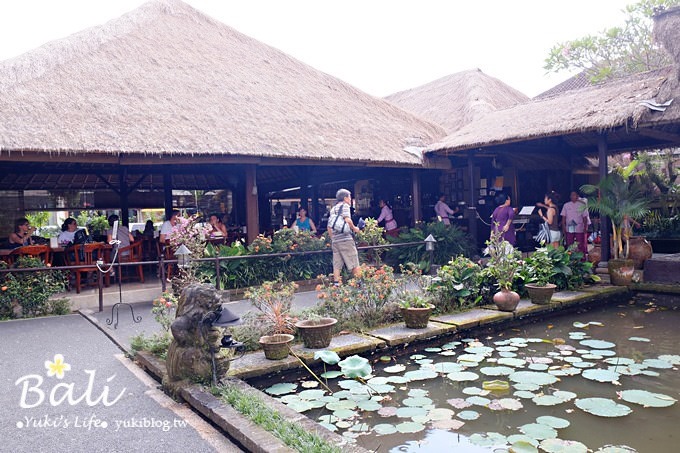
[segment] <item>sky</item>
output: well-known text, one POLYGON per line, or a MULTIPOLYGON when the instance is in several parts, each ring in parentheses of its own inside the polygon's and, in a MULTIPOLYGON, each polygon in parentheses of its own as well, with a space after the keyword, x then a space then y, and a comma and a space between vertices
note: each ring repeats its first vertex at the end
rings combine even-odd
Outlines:
MULTIPOLYGON (((625 16, 622 9, 633 0, 344 0, 185 0, 193 7, 247 35, 279 49, 313 67, 343 80, 374 96, 382 96, 422 85, 450 74, 477 68, 530 96, 534 96, 565 80, 572 74, 567 72, 547 75, 543 67, 550 48, 557 43, 596 33, 606 28, 623 24, 625 16)), ((109 21, 143 4, 146 0, 0 0, 0 61, 17 56, 48 42, 109 21)))

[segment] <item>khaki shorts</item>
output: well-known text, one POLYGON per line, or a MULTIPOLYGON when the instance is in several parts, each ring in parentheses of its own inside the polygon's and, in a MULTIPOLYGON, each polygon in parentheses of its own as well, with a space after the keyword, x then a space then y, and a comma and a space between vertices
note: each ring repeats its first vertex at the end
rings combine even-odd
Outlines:
POLYGON ((353 240, 348 240, 335 243, 332 243, 333 259, 333 268, 334 272, 341 271, 344 264, 350 272, 359 265, 358 253, 355 244, 353 240))

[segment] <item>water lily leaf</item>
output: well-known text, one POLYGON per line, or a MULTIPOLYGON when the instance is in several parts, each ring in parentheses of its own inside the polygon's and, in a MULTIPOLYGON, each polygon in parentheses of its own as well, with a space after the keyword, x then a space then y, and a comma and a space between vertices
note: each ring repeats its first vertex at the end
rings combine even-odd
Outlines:
POLYGON ((561 399, 566 402, 571 400, 577 397, 577 394, 569 391, 557 390, 553 392, 553 396, 554 396, 561 399))
POLYGON ((591 414, 603 417, 621 417, 629 414, 633 411, 629 407, 618 403, 610 399, 595 397, 591 398, 579 399, 575 400, 575 405, 580 409, 591 414))
POLYGON ((389 406, 384 406, 378 410, 378 414, 383 417, 388 417, 395 416, 397 413, 398 408, 397 407, 389 406))
POLYGON ((435 429, 448 430, 452 430, 454 431, 459 429, 466 424, 460 420, 450 419, 447 420, 437 420, 432 422, 432 427, 435 429))
POLYGON ((342 376, 342 372, 337 370, 333 370, 331 371, 327 371, 321 374, 320 376, 327 379, 332 379, 342 376))
POLYGON ((611 357, 616 356, 616 352, 612 350, 602 349, 594 351, 594 352, 604 357, 611 357))
POLYGON ((523 434, 514 434, 507 437, 507 439, 508 443, 513 444, 521 442, 523 442, 535 447, 539 446, 539 441, 533 438, 523 434))
POLYGON ((404 384, 410 381, 409 380, 409 379, 403 376, 390 376, 387 381, 394 384, 404 384))
POLYGON ((658 359, 646 359, 644 360, 643 360, 642 364, 648 366, 646 367, 661 369, 669 369, 673 367, 673 365, 669 361, 658 359))
POLYGON ((470 364, 466 366, 475 366, 481 362, 485 359, 485 356, 481 355, 471 354, 464 354, 457 357, 458 362, 460 362, 468 364, 470 364))
POLYGON ((491 393, 487 390, 481 389, 477 387, 467 387, 462 390, 462 394, 463 393, 467 395, 472 395, 485 396, 491 393))
POLYGON ((565 367, 557 369, 552 369, 548 371, 549 374, 555 376, 572 376, 580 374, 582 370, 578 368, 569 366, 570 367, 565 367))
POLYGON ((651 340, 647 338, 641 337, 629 337, 628 339, 629 341, 646 342, 650 342, 651 340))
POLYGON ((485 407, 491 402, 491 400, 487 398, 479 396, 471 396, 466 399, 466 401, 474 405, 485 407))
POLYGON ((553 395, 538 395, 531 400, 538 406, 552 406, 564 403, 564 400, 553 395))
POLYGON ((490 381, 484 381, 482 384, 482 389, 490 391, 504 391, 509 390, 509 382, 501 380, 492 380, 490 381))
POLYGON ((645 370, 641 372, 643 373, 642 374, 647 376, 656 377, 660 376, 661 375, 657 372, 650 370, 645 370))
POLYGON ((605 446, 597 450, 596 449, 596 453, 637 453, 637 450, 627 446, 623 445, 616 446, 610 445, 605 445, 605 446))
POLYGON ((532 383, 516 383, 512 385, 515 389, 523 391, 536 391, 540 389, 540 386, 536 384, 532 383))
POLYGON ((317 381, 304 381, 300 383, 301 387, 302 387, 306 389, 311 389, 315 388, 319 386, 319 382, 317 381))
POLYGON ((455 382, 474 381, 480 377, 476 373, 467 371, 456 372, 447 374, 447 378, 455 382))
POLYGON ((373 427, 373 431, 378 435, 388 435, 393 434, 397 432, 397 428, 392 424, 378 424, 373 427))
POLYGON ((322 423, 333 424, 339 420, 333 415, 331 414, 326 414, 321 416, 317 419, 320 423, 322 423))
POLYGON ((476 433, 471 435, 468 439, 471 444, 482 447, 487 447, 495 445, 505 445, 507 442, 507 438, 499 433, 476 433))
POLYGON ((401 433, 413 433, 422 431, 425 427, 422 424, 414 422, 404 422, 396 425, 396 430, 401 433))
POLYGON ((417 360, 421 359, 426 358, 426 356, 422 354, 414 354, 409 357, 412 360, 417 360))
POLYGON ((526 360, 517 358, 508 358, 504 357, 498 360, 498 365, 504 365, 512 367, 522 367, 526 366, 526 360))
POLYGON ((369 432, 371 429, 369 425, 365 423, 359 422, 350 427, 350 431, 357 432, 369 432))
POLYGON ((424 397, 411 397, 409 398, 405 398, 402 402, 405 406, 418 407, 422 407, 427 406, 433 404, 433 402, 430 398, 424 397))
POLYGON ((541 423, 556 429, 562 429, 570 426, 570 422, 565 419, 552 416, 539 416, 536 420, 537 423, 541 423))
POLYGON ((339 400, 341 401, 331 402, 326 404, 326 408, 330 411, 334 411, 346 409, 352 410, 357 407, 357 402, 350 400, 339 400))
POLYGON ((524 399, 531 399, 536 396, 538 396, 533 393, 529 391, 517 391, 513 393, 513 396, 524 399))
POLYGON ((428 396, 429 392, 427 390, 423 389, 410 389, 407 396, 416 398, 417 397, 423 397, 428 396))
POLYGON ((556 438, 558 434, 556 430, 547 425, 538 423, 532 423, 530 424, 526 424, 518 427, 519 431, 535 439, 541 440, 546 439, 552 438, 556 438))
POLYGON ((641 374, 645 368, 633 367, 637 364, 633 364, 628 366, 609 366, 607 369, 611 371, 619 373, 622 375, 633 376, 641 374))
POLYGON ((620 373, 609 370, 601 369, 587 369, 582 372, 582 376, 587 379, 596 381, 601 382, 607 382, 616 383, 620 377, 620 373))
POLYGON ((343 380, 338 382, 338 386, 346 390, 349 390, 356 387, 363 387, 363 384, 355 380, 350 379, 348 380, 343 380))
POLYGON ((439 355, 446 356, 455 356, 456 354, 456 352, 452 350, 445 350, 441 352, 440 351, 439 355))
POLYGON ((663 360, 669 362, 673 365, 680 365, 680 355, 660 355, 657 359, 663 360))
POLYGON ((635 363, 634 359, 622 357, 611 357, 606 359, 605 358, 604 362, 611 365, 616 365, 625 366, 630 365, 635 363))
POLYGON ((478 355, 486 355, 486 356, 490 355, 494 352, 494 348, 493 348, 486 346, 470 346, 466 348, 465 347, 464 351, 469 354, 478 355))
POLYGON ((677 400, 667 395, 641 390, 625 390, 619 393, 620 398, 627 402, 641 405, 644 407, 668 407, 674 404, 677 400))
POLYGON ((453 407, 457 409, 464 409, 471 406, 472 404, 462 398, 455 398, 451 399, 448 399, 447 402, 449 404, 453 407))
POLYGON ((272 395, 281 395, 292 392, 296 390, 298 386, 294 383, 279 383, 265 389, 265 392, 272 395))
POLYGON ((517 354, 513 352, 507 351, 502 351, 498 353, 498 356, 502 358, 512 358, 517 357, 517 354))
POLYGON ((385 373, 401 373, 401 372, 405 371, 406 367, 405 365, 401 364, 398 364, 390 366, 384 368, 385 373))
POLYGON ((423 369, 418 369, 420 370, 415 370, 404 373, 404 377, 411 381, 414 381, 432 379, 438 377, 438 373, 433 370, 423 369))
POLYGON ((424 358, 426 359, 419 359, 414 362, 422 366, 425 365, 429 365, 433 363, 433 360, 428 358, 424 358))
POLYGON ((520 349, 515 346, 500 346, 496 348, 497 351, 502 352, 509 352, 518 351, 516 350, 520 349))
POLYGON ((573 365, 574 367, 582 369, 594 367, 596 365, 594 362, 590 362, 582 361, 583 362, 574 363, 573 365))
POLYGON ((535 371, 544 371, 548 369, 549 365, 541 363, 530 363, 527 368, 530 370, 535 371))
POLYGON ((588 360, 599 360, 604 358, 604 356, 599 354, 589 353, 585 353, 587 354, 582 354, 581 358, 588 360))
POLYGON ((286 404, 290 403, 294 401, 299 401, 302 399, 296 394, 287 394, 277 399, 286 404))
POLYGON ((350 419, 355 417, 358 415, 356 411, 348 409, 341 409, 339 410, 333 411, 333 415, 339 419, 350 419))
POLYGON ((488 406, 489 409, 494 410, 509 410, 514 411, 524 408, 523 404, 517 399, 511 398, 502 398, 500 399, 491 401, 488 406))
POLYGON ((512 374, 516 369, 505 366, 496 366, 494 367, 483 367, 479 369, 480 373, 490 376, 506 376, 512 374))
POLYGON ((319 424, 328 430, 332 432, 336 432, 338 429, 335 425, 327 423, 322 423, 324 422, 320 423, 319 424))
POLYGON ((372 370, 371 366, 368 360, 362 357, 355 355, 353 355, 339 362, 338 363, 342 371, 345 376, 350 378, 365 377, 371 374, 372 370))
POLYGON ((438 353, 442 351, 442 348, 436 347, 427 347, 429 348, 425 348, 424 351, 430 353, 438 353))
POLYGON ((395 415, 400 418, 409 418, 417 416, 422 416, 427 414, 428 409, 421 407, 399 407, 395 415))
POLYGON ((287 404, 288 407, 300 413, 310 410, 314 407, 313 406, 309 401, 301 400, 297 400, 299 401, 294 401, 287 404))
POLYGON ((576 321, 571 325, 576 328, 585 328, 589 325, 588 323, 584 323, 576 321))
POLYGON ((440 347, 444 350, 447 350, 454 349, 462 343, 458 341, 452 341, 454 342, 450 342, 443 345, 440 347))
POLYGON ((393 385, 387 384, 374 384, 376 385, 371 385, 368 388, 369 392, 371 390, 374 392, 381 393, 379 394, 390 393, 396 391, 395 387, 393 385))
POLYGON ((520 383, 535 384, 540 386, 553 384, 558 381, 558 378, 548 373, 543 372, 529 371, 521 371, 513 373, 508 377, 511 381, 520 383))
POLYGON ((327 350, 320 351, 316 351, 314 355, 314 360, 322 360, 325 364, 333 365, 337 364, 341 360, 339 356, 336 352, 327 350))
POLYGON ((451 419, 455 415, 455 411, 445 408, 436 408, 429 411, 427 415, 430 420, 435 421, 447 420, 451 419))
POLYGON ((462 364, 453 362, 441 362, 434 364, 434 370, 440 373, 448 373, 462 371, 466 368, 462 364))
POLYGON ((614 343, 602 340, 590 339, 588 340, 584 340, 580 341, 580 344, 587 347, 595 349, 608 349, 612 348, 616 346, 614 343))
POLYGON ((463 420, 469 421, 478 419, 480 416, 479 412, 468 410, 466 411, 462 411, 457 414, 457 417, 463 420))
POLYGON ((301 399, 308 400, 315 400, 321 398, 325 395, 325 390, 311 389, 307 390, 305 390, 298 393, 298 395, 301 399))
POLYGON ((529 442, 524 440, 519 440, 511 443, 511 447, 510 451, 514 453, 537 453, 538 451, 537 447, 536 447, 529 442))
POLYGON ((585 445, 577 441, 558 439, 552 438, 554 439, 546 439, 542 441, 539 445, 541 449, 547 453, 587 453, 588 449, 585 445))
POLYGON ((581 362, 584 360, 580 357, 576 356, 571 356, 573 357, 564 357, 563 360, 565 362, 573 364, 576 363, 581 362))

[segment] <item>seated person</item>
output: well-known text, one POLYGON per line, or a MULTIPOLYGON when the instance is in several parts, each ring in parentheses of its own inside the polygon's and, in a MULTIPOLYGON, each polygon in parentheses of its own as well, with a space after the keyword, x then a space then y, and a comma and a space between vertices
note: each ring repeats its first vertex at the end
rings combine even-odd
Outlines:
MULTIPOLYGON (((119 243, 118 248, 128 247, 133 241, 134 243, 134 238, 126 226, 122 225, 119 222, 117 230, 117 235, 116 239, 121 242, 119 243)), ((108 222, 111 228, 107 230, 107 243, 110 243, 112 241, 113 233, 113 228, 114 222, 119 221, 119 216, 114 214, 108 217, 108 222)), ((122 256, 129 256, 130 251, 126 251, 122 256)))
POLYGON ((227 237, 228 233, 226 227, 220 218, 218 214, 210 214, 209 220, 209 224, 212 226, 212 230, 208 233, 211 238, 220 237, 227 237))
POLYGON ((33 240, 31 237, 32 229, 29 221, 25 218, 20 218, 15 221, 15 225, 14 232, 10 234, 8 241, 10 248, 15 248, 27 245, 33 245, 33 240))
POLYGON ((58 236, 58 241, 61 246, 68 246, 74 243, 75 234, 78 229, 77 221, 73 218, 69 217, 63 223, 61 228, 61 232, 58 236))
POLYGON ((317 230, 313 220, 312 220, 306 216, 307 212, 304 208, 300 208, 298 214, 299 212, 299 216, 293 224, 293 227, 297 227, 300 231, 310 231, 314 234, 316 234, 317 230))
POLYGON ((180 210, 173 210, 171 213, 169 218, 162 224, 159 235, 159 240, 160 244, 164 244, 168 239, 168 237, 175 227, 179 222, 180 210))
POLYGON ((155 235, 155 229, 152 219, 151 221, 150 219, 146 221, 143 233, 141 234, 145 237, 149 238, 153 238, 155 235))

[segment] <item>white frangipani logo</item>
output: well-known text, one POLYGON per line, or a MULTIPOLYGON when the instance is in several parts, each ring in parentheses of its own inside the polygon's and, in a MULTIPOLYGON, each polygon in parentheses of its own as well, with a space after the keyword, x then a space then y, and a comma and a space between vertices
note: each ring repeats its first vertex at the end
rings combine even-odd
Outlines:
POLYGON ((64 371, 71 371, 71 366, 64 362, 64 358, 62 354, 55 354, 53 361, 45 360, 45 367, 48 371, 46 372, 48 377, 56 376, 58 379, 62 379, 64 376, 64 371))

